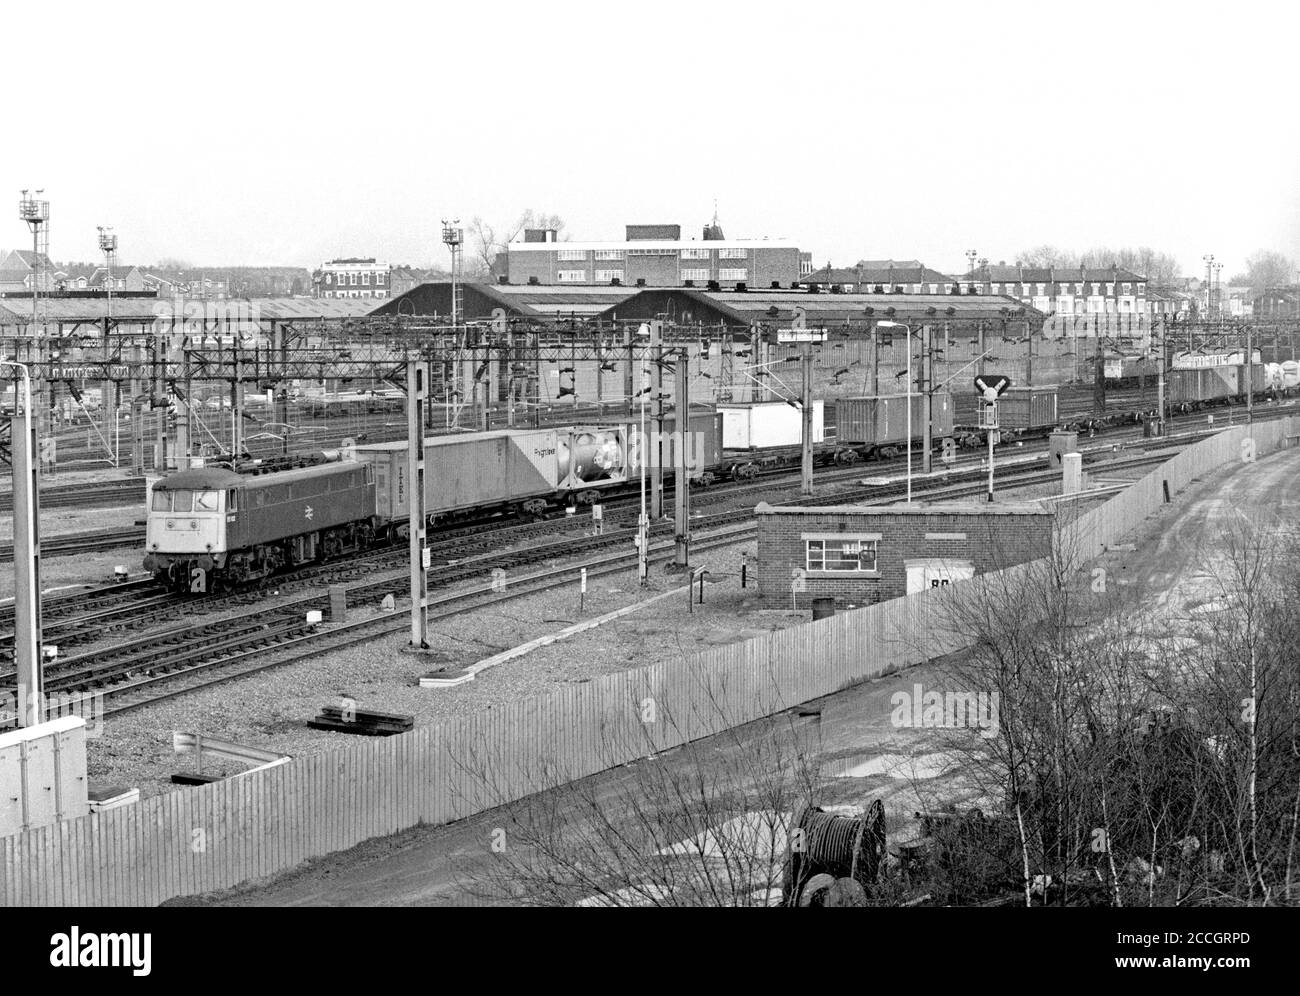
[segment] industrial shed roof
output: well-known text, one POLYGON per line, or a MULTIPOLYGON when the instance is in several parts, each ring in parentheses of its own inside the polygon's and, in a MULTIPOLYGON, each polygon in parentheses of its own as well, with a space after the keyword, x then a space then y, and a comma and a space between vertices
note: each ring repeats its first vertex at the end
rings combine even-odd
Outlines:
MULTIPOLYGON (((182 299, 186 308, 205 306, 215 309, 229 309, 232 318, 278 320, 332 319, 365 316, 387 301, 366 299, 268 298, 214 300, 216 299, 182 299)), ((42 296, 38 303, 43 320, 52 322, 99 321, 109 315, 110 303, 107 297, 76 297, 42 296)), ((115 295, 111 302, 111 314, 116 321, 151 322, 158 317, 169 317, 174 306, 174 299, 166 297, 115 295)), ((27 296, 0 298, 0 325, 27 325, 31 322, 32 300, 27 296)))
MULTIPOLYGON (((471 320, 490 317, 493 309, 502 308, 510 315, 549 319, 557 314, 587 316, 600 314, 637 293, 639 289, 620 286, 562 285, 516 285, 467 283, 459 286, 461 314, 471 320)), ((447 280, 422 284, 382 305, 375 313, 407 315, 449 315, 451 306, 451 284, 447 280)))
POLYGON ((788 290, 733 292, 713 292, 686 288, 678 289, 647 289, 605 312, 601 317, 641 321, 659 317, 685 324, 722 324, 748 327, 753 321, 776 325, 793 320, 797 309, 801 309, 806 322, 812 325, 850 323, 861 325, 871 321, 892 320, 903 322, 1000 320, 1005 317, 1041 319, 1043 314, 1010 297, 990 295, 838 294, 788 290))

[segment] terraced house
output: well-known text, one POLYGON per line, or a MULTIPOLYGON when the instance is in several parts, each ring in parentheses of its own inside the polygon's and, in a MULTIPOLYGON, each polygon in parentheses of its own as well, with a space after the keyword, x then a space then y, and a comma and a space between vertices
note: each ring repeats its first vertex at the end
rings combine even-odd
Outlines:
POLYGON ((961 279, 964 289, 973 285, 977 293, 1010 296, 1049 315, 1144 315, 1147 311, 1147 278, 1122 267, 1081 267, 1069 268, 1009 266, 1002 262, 982 266, 965 274, 961 279))

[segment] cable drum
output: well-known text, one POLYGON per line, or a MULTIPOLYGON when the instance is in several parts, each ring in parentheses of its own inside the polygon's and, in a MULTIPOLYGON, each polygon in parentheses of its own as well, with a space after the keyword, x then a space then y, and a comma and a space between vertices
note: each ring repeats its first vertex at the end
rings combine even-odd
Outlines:
POLYGON ((865 893, 876 881, 885 846, 885 821, 883 803, 875 799, 862 817, 847 817, 830 814, 817 807, 804 807, 794 823, 787 845, 787 860, 783 886, 783 905, 789 906, 821 904, 802 902, 802 893, 816 881, 825 889, 825 875, 835 879, 849 879, 858 884, 865 893))

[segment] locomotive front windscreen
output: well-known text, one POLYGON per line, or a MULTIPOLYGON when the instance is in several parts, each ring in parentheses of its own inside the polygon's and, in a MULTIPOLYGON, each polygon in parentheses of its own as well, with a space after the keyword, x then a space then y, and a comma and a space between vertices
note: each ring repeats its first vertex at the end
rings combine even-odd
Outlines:
POLYGON ((155 488, 153 492, 152 511, 181 513, 200 512, 216 512, 220 510, 220 492, 215 490, 180 490, 170 491, 155 488))

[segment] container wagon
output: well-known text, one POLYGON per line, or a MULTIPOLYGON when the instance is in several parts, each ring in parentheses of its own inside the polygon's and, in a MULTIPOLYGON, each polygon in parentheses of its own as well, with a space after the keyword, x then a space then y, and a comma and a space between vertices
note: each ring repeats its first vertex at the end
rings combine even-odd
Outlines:
POLYGON ((1267 377, 1263 364, 1235 364, 1222 366, 1212 366, 1190 369, 1174 369, 1169 372, 1169 399, 1171 404, 1180 405, 1189 410, 1193 410, 1230 401, 1244 396, 1247 388, 1247 376, 1251 378, 1255 395, 1263 394, 1267 388, 1267 377))
MULTIPOLYGON (((626 482, 625 441, 621 426, 601 428, 515 429, 429 437, 425 439, 425 503, 429 521, 490 513, 537 515, 568 495, 626 482)), ((408 446, 406 440, 356 446, 355 459, 374 466, 378 517, 387 526, 406 520, 408 509, 408 446)))
MULTIPOLYGON (((837 404, 837 445, 859 450, 864 457, 886 459, 896 456, 906 448, 908 423, 907 394, 841 399, 837 404)), ((934 392, 931 406, 931 433, 934 446, 942 448, 944 439, 954 436, 955 410, 952 396, 945 392, 934 392)), ((924 439, 927 398, 925 394, 913 394, 911 398, 911 424, 913 441, 924 439)))
MULTIPOLYGON (((999 431, 1003 436, 1045 435, 1058 425, 1058 386, 1036 386, 1012 387, 1007 389, 998 400, 999 414, 999 431)), ((979 396, 973 392, 957 396, 957 424, 961 429, 978 433, 983 442, 983 432, 978 425, 979 396)))
MULTIPOLYGON (((685 444, 687 465, 691 482, 706 485, 714 483, 723 468, 724 417, 720 411, 711 408, 703 410, 692 410, 689 419, 690 434, 683 440, 677 430, 675 412, 666 413, 661 435, 657 420, 646 415, 648 470, 660 463, 668 477, 673 475, 678 465, 678 446, 685 444)), ((624 420, 621 425, 624 439, 628 441, 627 471, 629 479, 640 475, 640 447, 637 443, 640 433, 640 418, 624 420)))
MULTIPOLYGON (((428 437, 425 441, 426 510, 431 522, 489 514, 540 515, 557 504, 594 504, 605 491, 622 487, 640 473, 638 446, 640 421, 617 420, 603 425, 529 429, 512 429, 428 437)), ((658 419, 647 418, 647 469, 661 461, 667 478, 675 473, 680 445, 685 445, 692 480, 711 483, 721 463, 721 417, 711 410, 691 413, 690 432, 684 441, 676 430, 675 416, 665 416, 662 435, 658 435, 658 419)), ((374 465, 378 517, 388 529, 399 528, 408 517, 407 442, 403 440, 355 447, 355 459, 374 465)))

